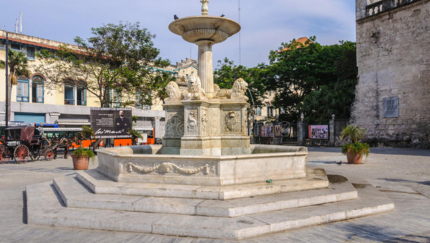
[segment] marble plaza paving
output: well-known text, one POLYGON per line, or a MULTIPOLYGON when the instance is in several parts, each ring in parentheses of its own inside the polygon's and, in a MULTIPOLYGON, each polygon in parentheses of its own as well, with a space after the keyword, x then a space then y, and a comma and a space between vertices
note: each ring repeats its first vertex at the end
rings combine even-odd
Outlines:
MULTIPOLYGON (((347 221, 289 231, 246 240, 245 242, 430 242, 430 150, 379 148, 372 150, 366 164, 358 166, 345 164, 346 158, 340 152, 339 148, 309 148, 308 166, 326 169, 328 173, 345 175, 349 178, 362 177, 375 186, 395 203, 395 211, 368 217, 347 221), (341 165, 335 164, 341 161, 345 162, 341 165)), ((54 178, 74 175, 71 160, 60 159, 52 162, 45 161, 33 162, 22 165, 12 164, 0 165, 0 243, 7 242, 176 242, 224 242, 219 240, 163 236, 158 235, 86 230, 36 226, 26 224, 25 186, 34 183, 50 181, 54 178)), ((95 169, 97 162, 89 167, 95 169)))

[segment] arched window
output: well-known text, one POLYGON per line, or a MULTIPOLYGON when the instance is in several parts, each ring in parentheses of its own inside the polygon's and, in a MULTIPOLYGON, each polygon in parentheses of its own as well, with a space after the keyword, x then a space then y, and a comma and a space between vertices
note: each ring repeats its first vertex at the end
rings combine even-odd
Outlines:
POLYGON ((32 79, 32 102, 35 103, 44 103, 44 81, 42 77, 38 76, 34 76, 32 79))
POLYGON ((23 76, 19 76, 18 78, 17 91, 17 102, 29 102, 29 80, 27 77, 23 76))
POLYGON ((74 90, 75 84, 73 80, 66 80, 64 86, 64 104, 67 105, 75 105, 75 103, 74 90))
POLYGON ((78 81, 77 86, 77 105, 86 106, 87 104, 87 84, 83 81, 78 81))

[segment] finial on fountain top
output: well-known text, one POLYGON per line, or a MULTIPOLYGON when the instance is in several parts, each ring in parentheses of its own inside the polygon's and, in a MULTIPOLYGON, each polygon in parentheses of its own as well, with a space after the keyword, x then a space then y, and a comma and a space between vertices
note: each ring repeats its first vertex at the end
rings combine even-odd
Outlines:
POLYGON ((208 6, 209 0, 201 0, 202 6, 202 15, 208 15, 208 6))

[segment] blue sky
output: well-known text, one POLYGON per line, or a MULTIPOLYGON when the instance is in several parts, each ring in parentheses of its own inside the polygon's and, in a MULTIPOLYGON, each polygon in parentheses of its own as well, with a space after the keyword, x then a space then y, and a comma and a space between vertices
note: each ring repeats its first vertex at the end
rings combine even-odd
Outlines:
MULTIPOLYGON (((98 27, 108 23, 131 22, 138 22, 156 36, 154 40, 155 46, 161 50, 160 56, 170 59, 173 63, 190 56, 197 60, 197 46, 183 41, 181 37, 175 35, 168 30, 168 26, 173 20, 174 13, 181 17, 200 15, 201 0, 84 0, 16 0, 10 1, 0 0, 2 11, 0 15, 0 27, 6 26, 6 30, 15 31, 15 20, 19 17, 19 13, 23 11, 23 33, 29 35, 73 44, 74 36, 89 37, 91 27, 98 27)), ((339 40, 346 40, 355 41, 355 0, 250 0, 241 0, 241 12, 242 64, 251 67, 263 62, 267 63, 270 51, 278 49, 282 42, 288 42, 294 38, 317 35, 317 41, 325 45, 338 43, 339 40)), ((232 37, 225 42, 214 46, 214 66, 217 61, 226 57, 239 64, 239 35, 232 37)), ((224 14, 229 18, 238 21, 238 0, 210 0, 209 7, 209 15, 217 16, 224 14)))

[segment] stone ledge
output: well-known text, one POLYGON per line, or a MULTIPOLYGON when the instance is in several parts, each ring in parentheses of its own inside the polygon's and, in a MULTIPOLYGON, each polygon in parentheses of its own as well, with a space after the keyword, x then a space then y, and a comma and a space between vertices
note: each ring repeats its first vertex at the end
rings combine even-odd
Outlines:
POLYGON ((261 183, 248 184, 229 186, 209 186, 189 185, 167 184, 145 183, 137 183, 115 182, 95 170, 79 172, 77 174, 77 179, 85 185, 92 191, 97 194, 114 194, 140 196, 171 197, 198 199, 225 200, 282 193, 305 190, 319 189, 328 187, 329 183, 324 171, 319 171, 315 169, 308 169, 308 174, 306 178, 302 179, 296 179, 277 181, 275 180, 273 184, 261 183))

